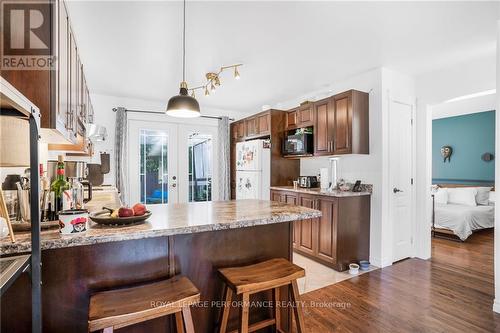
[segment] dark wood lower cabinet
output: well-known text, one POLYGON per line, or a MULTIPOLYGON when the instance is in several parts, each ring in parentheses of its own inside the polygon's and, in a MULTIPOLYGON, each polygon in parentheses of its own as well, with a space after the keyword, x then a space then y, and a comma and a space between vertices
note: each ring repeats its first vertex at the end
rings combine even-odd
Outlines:
POLYGON ((299 205, 320 210, 322 214, 321 218, 294 222, 293 235, 293 243, 294 251, 314 260, 340 271, 347 270, 350 263, 369 259, 370 221, 370 196, 336 197, 276 190, 271 190, 271 199, 277 201, 291 203, 295 202, 299 205))

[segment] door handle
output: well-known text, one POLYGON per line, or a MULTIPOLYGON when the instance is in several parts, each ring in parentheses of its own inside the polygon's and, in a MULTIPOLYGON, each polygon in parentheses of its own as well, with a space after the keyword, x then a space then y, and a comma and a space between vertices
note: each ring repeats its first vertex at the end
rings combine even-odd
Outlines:
POLYGON ((393 189, 393 193, 403 192, 405 192, 395 187, 393 189))

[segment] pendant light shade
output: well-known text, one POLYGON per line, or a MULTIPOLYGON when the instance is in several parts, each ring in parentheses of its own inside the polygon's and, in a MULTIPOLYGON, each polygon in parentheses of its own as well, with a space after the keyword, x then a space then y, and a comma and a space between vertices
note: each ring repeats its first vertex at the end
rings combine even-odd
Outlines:
POLYGON ((182 118, 194 118, 200 116, 200 109, 198 101, 194 98, 188 95, 188 90, 182 83, 179 95, 174 96, 169 99, 167 107, 166 114, 170 116, 182 118))
POLYGON ((185 43, 186 27, 185 29, 186 21, 186 0, 183 0, 183 43, 182 47, 183 51, 182 58, 183 80, 180 85, 180 90, 179 95, 174 96, 170 98, 167 105, 166 114, 170 116, 182 118, 194 118, 200 116, 200 109, 198 101, 193 97, 188 95, 187 84, 185 81, 185 57, 186 59, 185 52, 185 43))

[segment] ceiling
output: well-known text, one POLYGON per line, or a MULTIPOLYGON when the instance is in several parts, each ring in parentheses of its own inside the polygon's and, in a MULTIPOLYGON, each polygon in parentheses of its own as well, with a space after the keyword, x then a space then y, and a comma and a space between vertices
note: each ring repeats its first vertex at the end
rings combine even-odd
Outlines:
MULTIPOLYGON (((341 79, 378 67, 384 66, 412 75, 427 73, 443 66, 457 64, 474 57, 495 56, 498 2, 349 2, 191 2, 187 3, 187 81, 190 87, 204 83, 204 73, 217 70, 219 66, 243 62, 241 80, 235 81, 230 71, 222 77, 222 85, 215 95, 207 97, 198 95, 201 106, 247 112, 259 111, 262 105, 275 105, 311 91, 318 90, 341 79)), ((68 5, 88 83, 92 93, 153 100, 167 100, 176 93, 182 77, 181 64, 182 2, 109 1, 70 1, 68 5)))

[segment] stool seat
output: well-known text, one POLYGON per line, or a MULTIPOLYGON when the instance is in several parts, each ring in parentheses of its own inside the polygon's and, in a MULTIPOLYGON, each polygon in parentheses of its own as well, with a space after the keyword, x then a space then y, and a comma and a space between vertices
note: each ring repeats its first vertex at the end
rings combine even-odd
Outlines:
POLYGON ((242 267, 232 267, 219 269, 219 273, 225 284, 223 300, 224 300, 224 307, 220 314, 219 329, 219 333, 226 333, 227 329, 233 294, 241 295, 241 305, 239 310, 240 314, 239 319, 239 329, 230 333, 247 333, 257 331, 268 326, 275 326, 275 332, 284 333, 281 328, 280 297, 280 289, 286 286, 289 288, 291 299, 294 305, 293 310, 295 318, 297 333, 305 333, 303 315, 303 311, 298 289, 297 279, 305 276, 304 269, 282 258, 277 258, 242 267), (273 306, 273 317, 250 324, 249 322, 250 300, 250 295, 256 293, 265 291, 272 290, 273 306))
POLYGON ((232 267, 219 269, 219 273, 225 282, 236 294, 247 293, 253 293, 289 284, 293 281, 305 276, 304 269, 282 258, 277 258, 255 264, 241 267, 232 267))
POLYGON ((91 296, 89 308, 89 331, 91 332, 112 327, 116 329, 174 313, 178 313, 184 309, 189 309, 189 305, 199 302, 200 298, 200 293, 190 280, 182 276, 177 276, 170 279, 144 285, 114 290, 99 292, 91 296))

